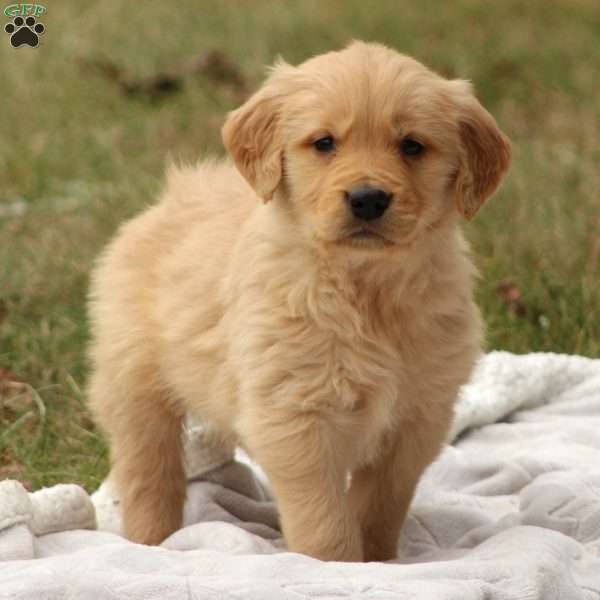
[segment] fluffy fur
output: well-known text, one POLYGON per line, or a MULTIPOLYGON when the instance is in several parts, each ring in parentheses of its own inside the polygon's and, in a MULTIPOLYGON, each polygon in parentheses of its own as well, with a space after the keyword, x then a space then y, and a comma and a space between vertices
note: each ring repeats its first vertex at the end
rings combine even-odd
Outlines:
POLYGON ((137 542, 156 544, 181 526, 186 484, 182 463, 181 428, 185 413, 194 413, 220 436, 240 443, 266 471, 272 484, 289 550, 328 560, 383 560, 395 557, 398 534, 420 475, 441 450, 450 425, 458 387, 468 379, 482 342, 481 319, 472 298, 474 270, 458 225, 461 214, 469 220, 498 186, 510 163, 509 143, 490 116, 476 101, 467 82, 445 80, 414 60, 382 46, 357 42, 342 51, 318 56, 295 68, 279 62, 262 88, 226 120, 222 137, 236 164, 205 162, 194 168, 171 169, 161 201, 125 225, 102 256, 93 277, 90 306, 92 321, 90 403, 112 446, 112 477, 120 490, 126 535, 137 542), (392 204, 380 219, 359 224, 347 206, 346 193, 358 185, 372 185, 393 192, 392 204), (421 142, 427 150, 418 157, 403 156, 399 146, 406 136, 421 142), (326 134, 335 138, 336 150, 324 155, 312 143, 326 134))

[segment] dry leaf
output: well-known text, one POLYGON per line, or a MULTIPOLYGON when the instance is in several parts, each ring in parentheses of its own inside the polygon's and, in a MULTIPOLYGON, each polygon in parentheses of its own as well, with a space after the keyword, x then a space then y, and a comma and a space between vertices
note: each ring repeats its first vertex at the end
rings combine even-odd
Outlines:
POLYGON ((527 308, 521 300, 522 293, 512 279, 506 279, 499 282, 496 289, 499 297, 513 315, 517 317, 525 317, 527 313, 527 308))

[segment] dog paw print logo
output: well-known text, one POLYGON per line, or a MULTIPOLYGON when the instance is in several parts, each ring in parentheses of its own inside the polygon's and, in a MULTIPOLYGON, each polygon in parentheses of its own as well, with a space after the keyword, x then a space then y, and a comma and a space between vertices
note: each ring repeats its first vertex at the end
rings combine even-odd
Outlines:
POLYGON ((4 14, 9 17, 12 17, 12 22, 7 23, 4 28, 5 32, 10 36, 10 44, 15 48, 25 45, 35 48, 39 45, 40 37, 45 31, 45 26, 35 18, 42 15, 46 10, 44 6, 31 4, 17 4, 6 7, 4 14))

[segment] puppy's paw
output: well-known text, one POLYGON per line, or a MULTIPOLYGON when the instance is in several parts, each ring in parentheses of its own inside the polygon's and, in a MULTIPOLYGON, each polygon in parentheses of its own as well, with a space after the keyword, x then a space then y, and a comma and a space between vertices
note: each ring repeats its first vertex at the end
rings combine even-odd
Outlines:
POLYGON ((364 562, 383 562, 397 558, 397 545, 395 540, 387 540, 375 539, 366 534, 363 541, 364 562))

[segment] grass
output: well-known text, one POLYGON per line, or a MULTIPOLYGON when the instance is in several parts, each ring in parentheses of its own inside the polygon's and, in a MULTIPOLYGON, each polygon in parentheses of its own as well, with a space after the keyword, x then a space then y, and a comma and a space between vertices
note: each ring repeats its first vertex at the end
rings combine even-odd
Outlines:
POLYGON ((494 3, 475 0, 367 3, 361 0, 283 2, 229 0, 182 1, 177 4, 149 2, 130 11, 114 0, 69 2, 56 0, 42 19, 47 29, 39 49, 11 48, 6 38, 0 41, 0 64, 3 92, 0 102, 0 476, 18 478, 32 488, 73 480, 93 490, 107 473, 107 450, 85 407, 86 286, 93 259, 121 221, 153 201, 167 156, 189 161, 208 153, 222 153, 219 130, 224 113, 242 101, 239 88, 213 77, 185 77, 183 89, 158 101, 124 94, 118 78, 143 78, 181 65, 213 48, 241 73, 249 90, 259 84, 264 66, 280 54, 293 63, 356 38, 382 41, 413 55, 444 74, 472 79, 482 100, 514 142, 514 169, 501 191, 466 229, 482 272, 478 298, 488 324, 489 348, 518 352, 549 351, 600 356, 600 102, 597 92, 597 74, 600 70, 600 8, 596 0, 508 0, 494 3), (96 60, 112 66, 121 75, 109 77, 91 65, 96 60), (8 387, 14 378, 25 384, 8 387))

